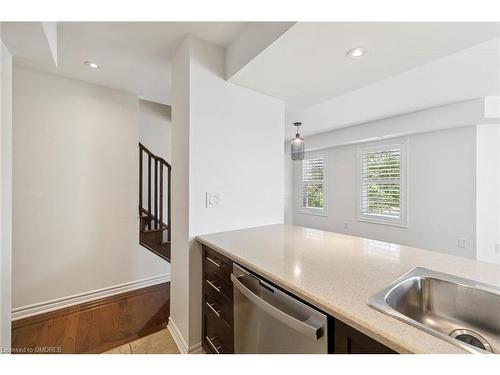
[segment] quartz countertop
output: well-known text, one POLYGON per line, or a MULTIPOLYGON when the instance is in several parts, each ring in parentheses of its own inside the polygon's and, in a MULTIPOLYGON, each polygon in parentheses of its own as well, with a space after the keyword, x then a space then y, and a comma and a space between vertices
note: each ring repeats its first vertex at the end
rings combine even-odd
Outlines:
POLYGON ((336 233, 289 225, 279 224, 197 236, 198 241, 216 250, 236 262, 246 267, 327 313, 400 353, 466 353, 463 349, 377 311, 367 305, 367 299, 413 268, 418 266, 478 281, 500 287, 500 266, 442 253, 336 233))

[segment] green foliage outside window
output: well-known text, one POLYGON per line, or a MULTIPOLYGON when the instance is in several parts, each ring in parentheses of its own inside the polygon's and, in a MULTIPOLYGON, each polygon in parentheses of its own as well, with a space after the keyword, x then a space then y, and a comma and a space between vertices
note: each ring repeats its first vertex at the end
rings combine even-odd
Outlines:
POLYGON ((303 161, 302 174, 302 207, 307 208, 315 208, 322 209, 324 206, 324 188, 323 184, 324 172, 324 158, 313 158, 311 159, 307 159, 303 161))
POLYGON ((373 152, 365 154, 365 161, 364 180, 366 192, 366 200, 364 203, 367 207, 367 212, 375 214, 384 214, 394 216, 398 216, 400 209, 400 151, 393 151, 373 152))
POLYGON ((308 185, 306 188, 305 198, 305 202, 304 207, 315 208, 323 208, 323 203, 324 199, 322 185, 308 185))

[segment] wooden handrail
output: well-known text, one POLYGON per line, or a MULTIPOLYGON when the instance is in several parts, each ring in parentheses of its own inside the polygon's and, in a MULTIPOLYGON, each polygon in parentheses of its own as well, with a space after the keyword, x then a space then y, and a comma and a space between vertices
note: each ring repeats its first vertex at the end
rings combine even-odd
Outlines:
MULTIPOLYGON (((144 215, 140 217, 144 218, 147 218, 153 221, 155 221, 154 216, 150 214, 147 210, 147 209, 142 208, 142 214, 144 214, 144 215)), ((161 227, 160 230, 168 229, 168 225, 164 222, 163 223, 158 219, 157 218, 158 225, 161 227)))
POLYGON ((163 164, 169 169, 171 169, 171 165, 164 159, 160 157, 155 155, 150 151, 143 145, 140 142, 139 144, 139 148, 143 151, 149 155, 154 159, 157 160, 163 164))
MULTIPOLYGON (((167 230, 167 241, 171 241, 171 165, 162 158, 155 155, 143 145, 139 142, 139 213, 141 217, 147 216, 147 231, 160 231, 167 230), (165 200, 164 195, 165 186, 164 181, 165 176, 167 179, 167 185, 168 189, 167 194, 167 223, 164 222, 164 212, 163 212, 165 200), (145 171, 143 165, 144 153, 147 158, 147 166, 145 171), (147 208, 143 207, 144 191, 147 193, 146 200, 147 208), (148 188, 144 189, 143 184, 145 178, 144 173, 147 173, 146 179, 148 188), (167 173, 163 173, 166 167, 167 173)), ((141 221, 141 231, 143 224, 141 221)))

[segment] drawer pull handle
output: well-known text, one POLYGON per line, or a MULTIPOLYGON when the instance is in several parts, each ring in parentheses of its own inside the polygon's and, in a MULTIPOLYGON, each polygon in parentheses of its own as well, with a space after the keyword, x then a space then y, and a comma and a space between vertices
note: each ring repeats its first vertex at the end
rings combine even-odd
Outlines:
POLYGON ((209 285, 215 290, 219 293, 221 293, 221 288, 217 287, 214 283, 208 280, 206 280, 207 284, 209 285))
POLYGON ((219 348, 220 350, 222 347, 222 345, 217 346, 212 342, 217 338, 215 337, 210 338, 207 336, 205 337, 207 342, 214 351, 218 354, 220 354, 219 348))
POLYGON ((214 304, 213 303, 211 304, 208 302, 206 302, 206 304, 210 309, 217 317, 221 318, 221 313, 220 315, 221 310, 217 310, 214 308, 214 304))
POLYGON ((208 256, 206 256, 206 259, 214 265, 219 268, 221 267, 221 264, 220 264, 213 259, 208 256))

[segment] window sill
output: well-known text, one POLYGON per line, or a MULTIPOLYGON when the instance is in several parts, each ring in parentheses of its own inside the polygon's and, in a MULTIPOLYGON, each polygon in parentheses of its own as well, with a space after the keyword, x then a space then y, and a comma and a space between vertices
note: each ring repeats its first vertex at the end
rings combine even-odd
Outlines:
POLYGON ((367 223, 383 225, 404 228, 408 228, 408 227, 407 223, 395 222, 365 217, 358 217, 357 220, 359 222, 363 222, 367 223))
POLYGON ((328 216, 326 211, 322 210, 320 211, 316 211, 313 209, 309 210, 303 209, 299 209, 297 213, 300 214, 308 215, 319 216, 325 217, 328 216))

